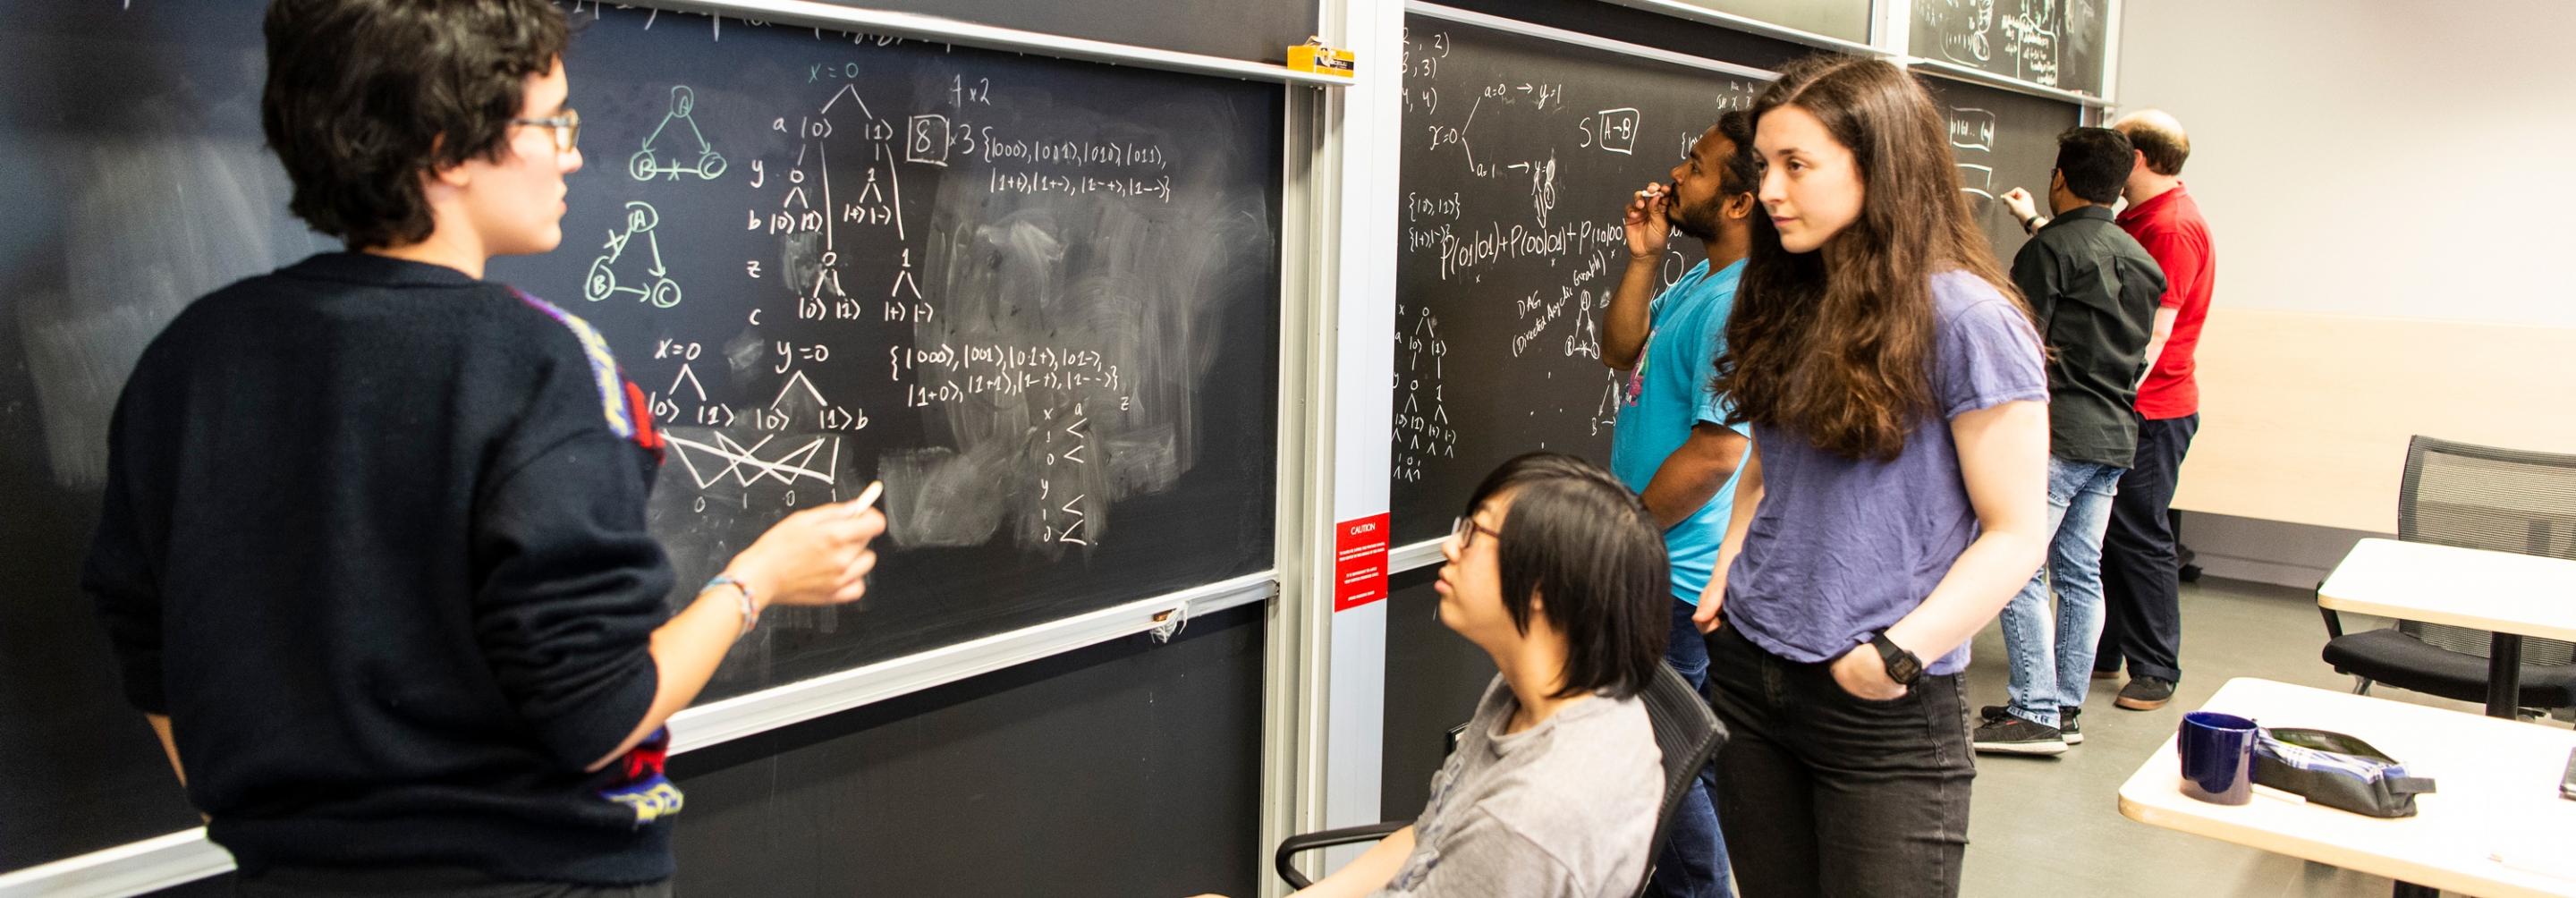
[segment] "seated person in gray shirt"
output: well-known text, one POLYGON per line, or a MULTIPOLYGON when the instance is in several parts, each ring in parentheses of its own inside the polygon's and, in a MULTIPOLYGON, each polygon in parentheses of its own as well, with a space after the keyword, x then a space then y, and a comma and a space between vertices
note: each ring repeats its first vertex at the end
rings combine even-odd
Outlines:
POLYGON ((1670 617, 1664 544, 1649 512, 1611 473, 1578 458, 1542 451, 1511 459, 1482 481, 1444 549, 1438 584, 1441 622, 1488 651, 1499 669, 1455 751, 1432 781, 1429 801, 1414 825, 1398 831, 1334 874, 1297 894, 1301 898, 1432 898, 1627 898, 1645 876, 1663 785, 1661 759, 1639 694, 1660 663, 1670 617))

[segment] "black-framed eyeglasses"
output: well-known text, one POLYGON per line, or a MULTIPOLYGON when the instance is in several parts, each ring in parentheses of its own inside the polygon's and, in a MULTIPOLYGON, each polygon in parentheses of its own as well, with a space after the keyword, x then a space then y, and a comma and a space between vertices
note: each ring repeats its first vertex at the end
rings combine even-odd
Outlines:
POLYGON ((572 152, 576 146, 581 123, 580 116, 576 110, 567 108, 555 116, 536 118, 514 118, 508 123, 515 126, 522 125, 549 128, 558 154, 572 152))
POLYGON ((1470 517, 1454 518, 1452 536, 1460 541, 1460 550, 1463 551, 1473 545, 1477 534, 1482 533, 1499 539, 1499 532, 1477 523, 1470 517))

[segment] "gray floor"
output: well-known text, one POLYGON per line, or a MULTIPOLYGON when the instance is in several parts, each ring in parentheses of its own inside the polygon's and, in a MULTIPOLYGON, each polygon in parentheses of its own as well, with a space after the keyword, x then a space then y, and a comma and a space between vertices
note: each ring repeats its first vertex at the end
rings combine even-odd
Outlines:
MULTIPOLYGON (((2154 827, 2124 818, 2117 809, 2117 789, 2174 731, 2183 712, 2197 708, 2228 679, 2247 676, 2348 691, 2354 683, 2318 660, 2325 635, 2311 592, 2246 582, 2208 579, 2183 586, 2183 679, 2173 702, 2156 711, 2129 711, 2112 705, 2121 681, 2097 679, 2082 719, 2087 741, 2057 758, 1980 755, 1962 892, 1965 896, 2209 896, 2213 898, 2384 898, 2392 892, 2390 880, 2154 827)), ((2006 666, 2000 628, 1991 624, 1975 641, 1968 690, 1972 705, 2005 703, 2006 666)), ((2477 712, 2473 704, 2377 686, 2374 696, 2477 712)), ((2347 615, 2347 632, 2381 625, 2375 620, 2347 615)))

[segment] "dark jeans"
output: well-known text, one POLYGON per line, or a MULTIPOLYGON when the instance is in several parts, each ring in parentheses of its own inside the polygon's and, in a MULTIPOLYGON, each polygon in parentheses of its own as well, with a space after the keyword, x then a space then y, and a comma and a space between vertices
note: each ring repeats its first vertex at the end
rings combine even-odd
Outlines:
POLYGON ((2180 418, 2142 421, 2133 466, 2122 475, 2104 534, 2101 567, 2106 618, 2095 657, 2096 672, 2118 672, 2125 660, 2130 674, 2179 682, 2179 649, 2181 634, 2177 541, 2168 514, 2181 466, 2199 422, 2198 414, 2180 418))
MULTIPOLYGON (((1729 860, 1712 797, 1716 783, 1714 765, 1702 769, 1698 783, 1680 800, 1668 825, 1665 846, 1657 861, 1652 882, 1667 898, 1730 898, 1728 879, 1729 860)), ((1690 618, 1696 607, 1676 597, 1666 659, 1695 689, 1703 686, 1709 665, 1706 644, 1690 618)))
POLYGON ((1732 736, 1717 757, 1717 803, 1726 808, 1725 837, 1735 858, 1734 874, 1747 895, 1776 898, 1955 898, 1959 891, 1974 768, 1960 675, 1925 676, 1903 697, 1886 702, 1857 699, 1833 680, 1827 663, 1795 663, 1768 653, 1726 626, 1706 639, 1711 661, 1706 695, 1732 736))
POLYGON ((239 898, 671 898, 671 880, 634 885, 595 885, 500 880, 474 870, 452 867, 422 867, 354 869, 282 867, 235 879, 235 895, 239 898))

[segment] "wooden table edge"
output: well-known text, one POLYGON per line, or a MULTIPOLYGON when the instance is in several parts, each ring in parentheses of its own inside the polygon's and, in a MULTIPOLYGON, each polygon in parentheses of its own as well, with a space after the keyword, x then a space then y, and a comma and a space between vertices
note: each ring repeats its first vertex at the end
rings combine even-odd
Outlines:
POLYGON ((2318 594, 2318 605, 2327 609, 2491 631, 2499 631, 2531 637, 2550 638, 2576 642, 2576 626, 2560 626, 2516 620, 2499 619, 2410 606, 2396 606, 2362 600, 2336 597, 2328 594, 2321 588, 2318 594))
MULTIPOLYGON (((2565 898, 2576 895, 2576 880, 2569 880, 2564 891, 2545 891, 2514 883, 2481 878, 2445 868, 2370 853, 2330 843, 2226 821, 2184 815, 2133 798, 2126 783, 2118 793, 2120 814, 2143 824, 2328 865, 2483 898, 2565 898)), ((2516 870, 2532 876, 2547 876, 2540 873, 2516 870)))

